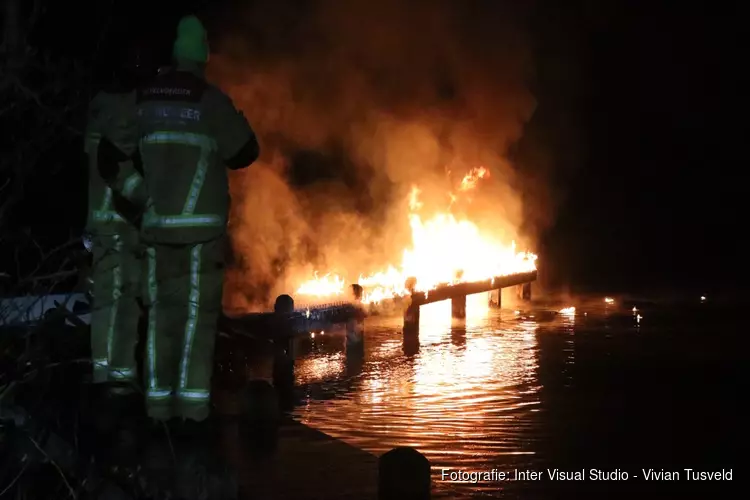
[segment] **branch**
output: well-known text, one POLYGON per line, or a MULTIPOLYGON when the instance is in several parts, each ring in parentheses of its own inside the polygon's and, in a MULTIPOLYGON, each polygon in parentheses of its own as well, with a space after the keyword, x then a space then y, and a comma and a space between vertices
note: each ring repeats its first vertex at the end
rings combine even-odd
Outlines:
POLYGON ((18 481, 23 475, 27 469, 29 465, 30 461, 25 461, 23 466, 19 472, 15 477, 3 490, 0 494, 1 499, 18 481))
POLYGON ((53 465, 62 479, 69 492, 70 496, 75 499, 77 497, 65 474, 55 460, 53 460, 43 448, 29 435, 26 436, 34 446, 47 460, 47 461, 53 465))
MULTIPOLYGON (((48 115, 56 120, 58 125, 66 129, 75 135, 82 135, 82 131, 73 127, 65 121, 63 116, 59 113, 55 112, 51 107, 42 102, 42 100, 39 94, 26 87, 16 75, 11 75, 10 78, 16 88, 25 96, 37 104, 39 110, 48 115)), ((70 107, 63 108, 63 113, 70 111, 70 107)))
POLYGON ((50 274, 42 276, 34 277, 27 277, 21 281, 22 284, 31 283, 35 285, 42 281, 57 280, 63 280, 74 276, 78 274, 78 269, 73 269, 75 270, 60 271, 50 274))

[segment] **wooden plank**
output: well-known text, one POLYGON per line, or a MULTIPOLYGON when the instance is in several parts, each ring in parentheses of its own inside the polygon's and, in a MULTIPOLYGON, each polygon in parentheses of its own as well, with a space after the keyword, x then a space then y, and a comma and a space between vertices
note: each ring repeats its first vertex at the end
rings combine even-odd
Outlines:
POLYGON ((536 280, 537 274, 536 270, 531 272, 515 274, 506 276, 495 277, 491 279, 475 282, 457 283, 459 284, 440 286, 427 292, 416 292, 412 294, 412 305, 424 305, 449 299, 455 296, 464 296, 522 284, 531 282, 536 280))

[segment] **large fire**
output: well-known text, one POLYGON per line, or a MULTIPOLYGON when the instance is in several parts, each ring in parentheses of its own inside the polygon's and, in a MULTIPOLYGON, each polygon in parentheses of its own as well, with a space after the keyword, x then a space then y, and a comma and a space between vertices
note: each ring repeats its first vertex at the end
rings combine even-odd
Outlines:
MULTIPOLYGON (((493 277, 532 271, 536 269, 536 254, 518 251, 515 242, 503 242, 489 234, 482 233, 477 226, 469 220, 456 218, 449 209, 425 219, 419 214, 422 207, 419 197, 420 190, 415 185, 410 192, 408 217, 411 230, 411 245, 404 250, 399 266, 389 266, 385 270, 369 275, 360 275, 357 283, 363 287, 362 302, 375 303, 409 294, 406 280, 416 281, 414 289, 418 291, 428 291, 441 284, 451 284, 489 279, 493 277)), ((318 275, 300 285, 295 294, 317 299, 332 298, 345 294, 348 284, 341 276, 330 274, 318 275)), ((470 171, 462 180, 457 190, 459 194, 450 194, 451 206, 463 192, 471 191, 481 179, 489 176, 489 171, 482 166, 470 171)))

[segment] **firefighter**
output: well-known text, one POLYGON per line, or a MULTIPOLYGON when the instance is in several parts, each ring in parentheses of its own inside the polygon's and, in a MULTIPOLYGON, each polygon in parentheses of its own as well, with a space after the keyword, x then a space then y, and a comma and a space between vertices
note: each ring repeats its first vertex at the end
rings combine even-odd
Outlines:
MULTIPOLYGON (((127 200, 107 186, 98 171, 97 152, 102 134, 113 135, 111 130, 122 126, 121 116, 133 105, 132 93, 138 81, 150 68, 142 63, 139 49, 135 48, 129 51, 113 81, 95 96, 89 106, 85 137, 85 150, 88 156, 89 172, 88 211, 86 227, 93 255, 91 293, 93 305, 91 324, 91 341, 94 383, 122 382, 122 384, 107 384, 112 393, 132 392, 137 381, 136 348, 140 309, 137 300, 140 290, 141 261, 138 242, 138 234, 143 201, 134 203, 127 200)), ((128 191, 136 187, 130 179, 128 191)))
POLYGON ((146 248, 145 298, 149 310, 144 364, 146 407, 149 417, 158 421, 171 420, 202 422, 210 415, 210 390, 217 323, 221 310, 229 199, 227 169, 243 169, 258 159, 259 147, 255 134, 243 114, 236 109, 229 97, 205 80, 204 71, 209 55, 206 31, 196 16, 187 16, 180 21, 173 47, 173 67, 163 71, 150 83, 139 88, 135 94, 134 112, 125 112, 137 130, 135 134, 127 128, 119 131, 122 136, 138 136, 136 162, 129 162, 133 144, 118 144, 118 140, 104 140, 99 152, 103 167, 100 172, 114 190, 133 196, 129 179, 138 179, 136 164, 142 164, 143 180, 137 186, 145 186, 148 206, 143 217, 141 236, 146 248))
POLYGON ((124 120, 134 105, 133 93, 140 79, 153 78, 152 67, 142 58, 140 49, 134 46, 121 60, 115 78, 95 96, 89 106, 85 136, 85 150, 88 156, 89 184, 86 232, 92 258, 90 291, 92 303, 91 326, 91 343, 93 376, 91 417, 98 435, 94 440, 102 458, 126 465, 132 463, 137 452, 135 441, 140 420, 143 416, 142 391, 138 386, 138 366, 136 357, 141 309, 139 302, 144 266, 144 255, 139 240, 139 227, 145 205, 145 189, 138 174, 126 180, 128 184, 115 191, 105 183, 100 174, 99 150, 102 136, 118 137, 118 143, 125 151, 132 140, 118 132, 128 123, 124 120), (129 200, 121 194, 128 194, 129 200))

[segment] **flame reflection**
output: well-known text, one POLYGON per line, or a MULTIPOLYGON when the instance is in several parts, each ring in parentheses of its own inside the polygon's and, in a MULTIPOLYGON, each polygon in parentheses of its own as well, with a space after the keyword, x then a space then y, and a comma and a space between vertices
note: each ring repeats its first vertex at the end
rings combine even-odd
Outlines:
MULTIPOLYGON (((363 449, 378 454, 396 446, 411 445, 426 453, 437 467, 445 457, 465 456, 467 461, 477 454, 476 440, 491 440, 494 453, 514 455, 534 454, 534 449, 521 435, 534 424, 534 410, 539 403, 538 360, 538 323, 533 318, 498 321, 498 316, 488 308, 486 293, 467 297, 467 317, 463 321, 452 320, 450 300, 422 307, 420 320, 419 351, 412 357, 404 356, 400 348, 402 333, 391 330, 381 344, 372 346, 363 372, 357 377, 356 386, 334 400, 313 402, 326 408, 298 408, 298 417, 304 422, 363 449), (450 436, 450 446, 446 446, 446 435, 450 436)), ((375 335, 386 335, 383 331, 376 330, 375 335)))
POLYGON ((345 354, 341 352, 330 354, 325 354, 312 357, 307 357, 296 363, 295 370, 295 379, 297 384, 302 384, 333 379, 337 378, 345 372, 345 354))

